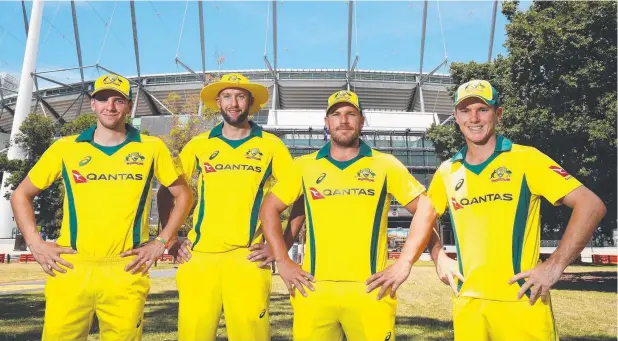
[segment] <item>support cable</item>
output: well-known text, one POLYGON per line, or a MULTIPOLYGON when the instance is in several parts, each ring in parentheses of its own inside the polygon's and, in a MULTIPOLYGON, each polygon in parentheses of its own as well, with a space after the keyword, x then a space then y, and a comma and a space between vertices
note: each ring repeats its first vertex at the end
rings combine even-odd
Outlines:
POLYGON ((267 2, 267 8, 266 23, 266 27, 264 52, 264 56, 268 55, 267 54, 268 35, 269 29, 269 25, 270 7, 271 3, 269 2, 267 2))
MULTIPOLYGON (((51 30, 51 24, 48 28, 43 41, 43 45, 45 45, 47 41, 49 34, 49 33, 51 30)), ((55 19, 59 9, 59 3, 61 2, 57 2, 57 5, 54 14, 52 18, 52 23, 55 22, 55 19)))
POLYGON ((111 25, 115 12, 117 4, 116 0, 110 19, 105 23, 106 27, 106 30, 104 38, 101 47, 97 60, 95 64, 99 64, 100 59, 102 55, 108 34, 111 29, 111 25))
POLYGON ((354 2, 354 16, 355 32, 355 36, 356 52, 356 56, 358 56, 359 55, 358 50, 359 49, 358 44, 358 30, 357 11, 357 4, 358 3, 354 2))
POLYGON ((151 1, 149 1, 155 13, 155 14, 161 23, 162 23, 163 27, 168 35, 169 36, 171 37, 171 34, 169 29, 168 28, 168 27, 163 20, 161 15, 156 8, 153 2, 151 1))
POLYGON ((179 51, 181 44, 182 37, 184 28, 185 21, 186 19, 186 15, 188 7, 189 1, 187 0, 186 3, 185 9, 181 26, 180 33, 178 41, 178 45, 176 54, 175 58, 178 58, 179 51))
POLYGON ((442 20, 441 16, 441 12, 439 4, 440 0, 436 2, 437 5, 439 22, 442 39, 443 46, 444 52, 445 60, 448 60, 447 50, 446 46, 444 33, 442 20))
POLYGON ((57 28, 54 26, 53 22, 51 22, 44 16, 42 16, 42 19, 49 24, 50 24, 50 27, 54 29, 60 36, 72 45, 76 44, 75 43, 74 41, 69 40, 65 34, 57 28))

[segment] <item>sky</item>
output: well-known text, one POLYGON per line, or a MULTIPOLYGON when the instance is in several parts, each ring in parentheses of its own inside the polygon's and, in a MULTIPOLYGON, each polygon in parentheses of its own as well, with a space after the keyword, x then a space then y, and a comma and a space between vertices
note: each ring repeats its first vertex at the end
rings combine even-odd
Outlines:
MULTIPOLYGON (((343 1, 277 1, 277 67, 301 69, 347 69, 348 3, 343 1)), ((423 5, 422 1, 356 1, 355 5, 351 54, 360 56, 356 69, 419 72, 423 5)), ((272 15, 272 3, 261 1, 209 1, 203 2, 206 70, 265 69, 264 54, 274 66, 272 15)), ((185 72, 175 61, 176 57, 195 71, 201 70, 200 38, 197 1, 137 1, 135 5, 141 74, 185 72)), ((438 66, 448 57, 449 62, 487 61, 493 1, 428 1, 423 71, 427 72, 438 66)), ((77 1, 76 6, 83 65, 97 64, 126 76, 137 75, 129 1, 77 1)), ((76 67, 78 64, 70 1, 45 1, 37 58, 37 71, 76 67)), ((20 76, 26 41, 21 1, 0 1, 0 71, 20 76)), ((492 56, 507 54, 504 44, 506 19, 498 9, 492 56)), ((79 82, 79 71, 49 73, 50 78, 63 82, 79 82)), ((100 75, 95 68, 85 69, 85 80, 91 80, 100 75)), ((449 73, 445 65, 437 71, 442 74, 449 73)), ((521 2, 520 8, 527 8, 531 2, 521 2)), ((29 16, 32 3, 26 2, 27 12, 29 16)))

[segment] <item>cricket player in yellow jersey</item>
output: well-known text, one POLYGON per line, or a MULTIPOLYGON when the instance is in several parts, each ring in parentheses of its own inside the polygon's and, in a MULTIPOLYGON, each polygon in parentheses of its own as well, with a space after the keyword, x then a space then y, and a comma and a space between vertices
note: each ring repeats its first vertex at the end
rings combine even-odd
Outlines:
POLYGON ((191 192, 164 143, 158 138, 142 134, 124 121, 132 106, 131 88, 127 79, 116 75, 105 75, 96 80, 90 106, 97 116, 97 124, 78 135, 61 138, 45 152, 13 194, 11 202, 17 223, 35 259, 49 275, 45 289, 46 305, 42 340, 86 340, 95 314, 98 318, 102 340, 140 340, 143 328, 143 308, 151 284, 147 270, 164 252, 167 241, 174 236, 184 220, 193 202, 191 192), (61 179, 64 186, 63 220, 57 244, 43 241, 37 232, 32 202, 35 196, 50 186, 56 179, 61 179), (169 188, 177 204, 157 240, 149 241, 148 215, 153 176, 169 188))
MULTIPOLYGON (((190 260, 180 266, 177 275, 177 284, 179 292, 179 340, 215 340, 217 327, 223 310, 225 314, 228 338, 232 341, 269 340, 269 302, 271 287, 271 273, 269 265, 272 259, 269 248, 264 243, 258 215, 263 200, 265 183, 272 176, 279 180, 282 171, 290 167, 292 159, 283 142, 248 119, 248 115, 258 112, 267 101, 269 96, 267 88, 259 84, 249 82, 242 74, 225 74, 220 81, 212 83, 202 89, 200 98, 208 108, 220 110, 224 121, 213 129, 195 137, 183 149, 179 157, 187 178, 198 172, 198 202, 193 214, 194 225, 188 236, 191 251, 186 250, 186 244, 180 247, 180 252, 190 256, 190 260), (253 261, 262 261, 259 265, 253 261)), ((160 191, 160 211, 169 211, 165 191, 160 191)))
MULTIPOLYGON (((293 336, 295 340, 341 340, 344 333, 347 340, 394 340, 396 303, 395 285, 384 298, 378 299, 370 290, 383 284, 375 274, 385 269, 387 258, 387 216, 392 196, 414 213, 418 205, 430 207, 429 199, 424 195, 425 189, 394 156, 373 150, 359 138, 364 121, 357 94, 343 90, 329 96, 325 122, 332 139, 319 151, 298 158, 266 198, 260 214, 265 236, 273 251, 281 276, 291 295, 294 312, 293 336), (300 197, 304 198, 308 240, 307 252, 302 268, 288 257, 279 216, 285 208, 295 203, 300 197), (373 286, 368 288, 366 282, 371 276, 373 286), (296 288, 302 295, 295 295, 296 288), (305 287, 313 291, 307 293, 305 287)), ((394 276, 407 278, 411 267, 423 251, 432 231, 431 225, 421 224, 412 227, 407 245, 411 252, 408 259, 401 259, 386 272, 394 276)), ((385 284, 378 296, 387 292, 385 284)))
POLYGON ((502 115, 497 92, 488 81, 474 80, 460 86, 455 95, 455 119, 466 140, 466 146, 439 167, 427 192, 435 208, 430 211, 434 218, 449 210, 456 242, 457 263, 446 256, 438 239, 433 234, 430 244, 431 255, 436 265, 439 278, 454 289, 453 314, 455 340, 558 340, 549 290, 559 279, 563 271, 582 251, 605 212, 605 206, 598 197, 546 155, 532 147, 515 144, 503 136, 497 135, 495 127, 502 115), (540 206, 542 196, 553 205, 565 204, 574 210, 559 246, 546 262, 539 263, 540 241, 540 206))

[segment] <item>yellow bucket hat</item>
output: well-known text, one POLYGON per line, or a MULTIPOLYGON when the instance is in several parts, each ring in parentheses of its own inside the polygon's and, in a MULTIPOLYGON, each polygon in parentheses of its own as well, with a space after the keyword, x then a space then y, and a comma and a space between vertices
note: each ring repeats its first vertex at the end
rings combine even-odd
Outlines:
POLYGON ((93 96, 100 91, 105 90, 112 90, 117 92, 129 100, 132 100, 132 90, 129 81, 125 78, 121 76, 114 74, 108 74, 100 77, 96 79, 93 92, 90 94, 93 96))
POLYGON ((217 104, 216 99, 221 91, 228 88, 238 88, 248 90, 254 99, 253 103, 249 109, 249 115, 258 112, 266 103, 268 101, 269 95, 267 88, 261 84, 251 83, 244 75, 237 73, 230 73, 222 76, 221 80, 207 85, 201 90, 200 95, 203 104, 208 108, 216 110, 220 110, 217 104))
POLYGON ((326 113, 328 115, 330 109, 336 104, 345 102, 351 104, 362 113, 361 107, 359 101, 357 94, 351 91, 347 90, 343 90, 333 93, 328 99, 326 113))

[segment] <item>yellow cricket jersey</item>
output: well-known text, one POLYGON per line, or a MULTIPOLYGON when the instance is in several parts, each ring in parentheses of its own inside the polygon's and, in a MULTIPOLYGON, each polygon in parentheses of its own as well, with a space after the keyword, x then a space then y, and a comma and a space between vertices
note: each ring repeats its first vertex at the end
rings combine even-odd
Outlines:
POLYGON ((330 143, 326 144, 320 151, 297 158, 292 168, 274 187, 272 191, 282 202, 289 206, 293 204, 297 198, 304 194, 305 210, 307 221, 308 244, 306 260, 303 265, 304 270, 314 275, 317 280, 344 281, 357 281, 364 282, 371 274, 381 271, 385 266, 387 258, 387 217, 392 195, 404 206, 426 191, 424 187, 416 181, 401 162, 391 155, 372 150, 368 145, 361 141, 359 156, 345 163, 334 160, 330 155, 330 143))
POLYGON ((428 193, 438 214, 442 214, 449 208, 454 233, 460 271, 466 280, 458 283, 460 296, 506 301, 517 301, 516 297, 524 280, 512 285, 508 284, 509 279, 516 274, 537 266, 540 250, 540 197, 544 197, 555 206, 567 194, 582 184, 536 148, 514 144, 502 136, 498 136, 495 151, 489 159, 478 165, 470 165, 465 160, 467 146, 442 164, 436 172, 429 189, 428 193))
POLYGON ((222 134, 223 122, 211 130, 195 137, 183 148, 180 158, 185 174, 190 180, 195 170, 199 172, 198 183, 198 202, 193 214, 193 227, 188 236, 193 245, 193 250, 201 252, 223 252, 252 245, 254 241, 261 241, 262 233, 260 226, 259 211, 264 195, 264 186, 269 177, 280 178, 282 171, 289 168, 292 159, 286 147, 280 139, 274 135, 263 131, 257 124, 251 122, 251 131, 249 136, 240 140, 228 140, 222 134))
POLYGON ((148 217, 150 206, 152 177, 156 176, 163 185, 170 186, 181 174, 181 169, 177 168, 167 147, 159 138, 142 135, 134 127, 127 125, 127 134, 125 142, 117 146, 111 147, 100 146, 93 141, 96 124, 78 135, 64 137, 53 143, 31 170, 28 175, 32 183, 41 190, 48 188, 56 179, 62 178, 64 189, 63 218, 58 245, 74 248, 81 254, 93 256, 112 256, 133 248, 149 239, 148 217))

